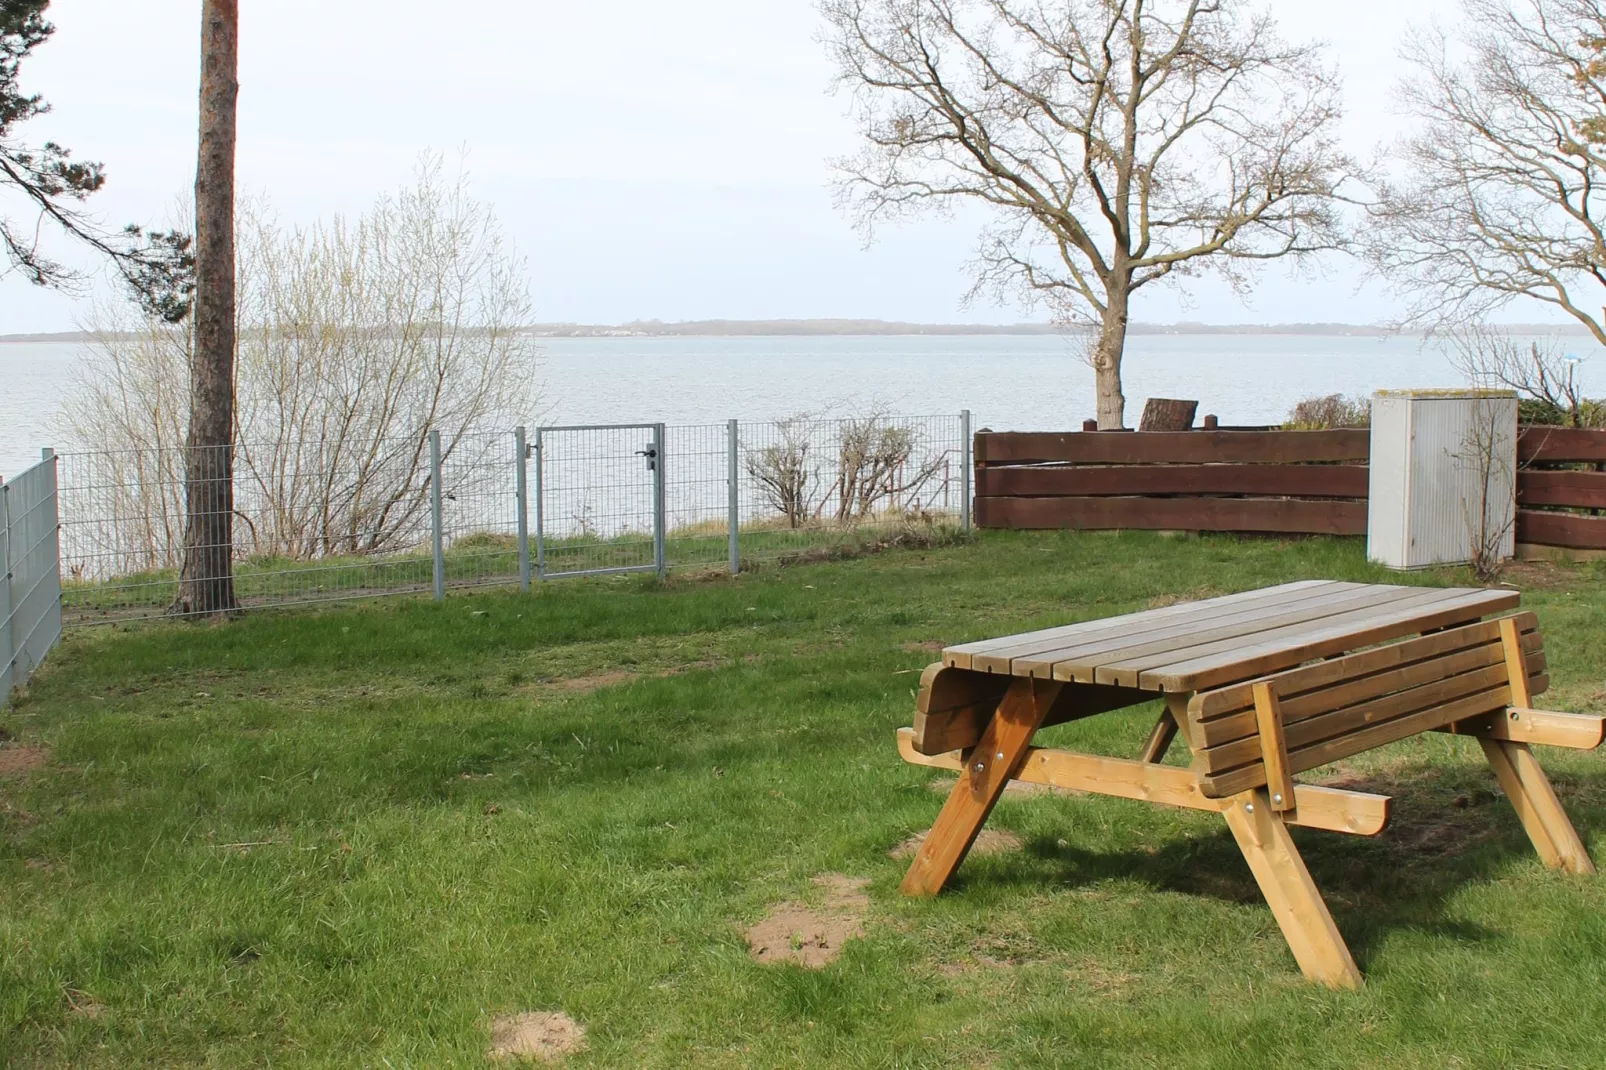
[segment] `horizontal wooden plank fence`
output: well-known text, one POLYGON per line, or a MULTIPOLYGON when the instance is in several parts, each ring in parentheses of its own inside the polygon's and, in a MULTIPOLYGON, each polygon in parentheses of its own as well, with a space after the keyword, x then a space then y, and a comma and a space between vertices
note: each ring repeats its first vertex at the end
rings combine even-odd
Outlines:
POLYGON ((1522 429, 1518 445, 1518 458, 1516 538, 1520 544, 1590 550, 1606 549, 1606 517, 1592 514, 1606 507, 1606 430, 1530 426, 1522 429))
POLYGON ((1365 533, 1369 432, 1362 430, 1302 431, 1208 431, 1166 432, 980 433, 975 441, 977 523, 982 527, 1060 529, 1164 529, 1293 533, 1357 534, 1365 533))
MULTIPOLYGON (((975 438, 975 519, 980 527, 1015 529, 1151 529, 1354 535, 1365 534, 1370 435, 1366 429, 1317 431, 1231 430, 1156 432, 978 433, 975 438)), ((1577 549, 1606 549, 1606 517, 1591 512, 1606 509, 1606 431, 1525 426, 1519 438, 1517 542, 1577 549)))

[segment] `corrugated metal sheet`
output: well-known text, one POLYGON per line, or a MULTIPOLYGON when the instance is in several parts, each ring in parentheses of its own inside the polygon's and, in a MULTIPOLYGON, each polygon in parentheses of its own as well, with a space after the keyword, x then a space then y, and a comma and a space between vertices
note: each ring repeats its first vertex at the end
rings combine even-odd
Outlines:
POLYGON ((0 702, 9 695, 12 687, 22 685, 59 640, 61 632, 61 602, 57 481, 57 460, 52 456, 9 483, 0 484, 0 562, 6 567, 0 586, 0 702))
POLYGON ((1411 569, 1471 561, 1478 540, 1494 541, 1502 558, 1514 555, 1517 406, 1515 394, 1479 391, 1403 391, 1377 394, 1373 401, 1368 547, 1369 557, 1395 569, 1411 569))

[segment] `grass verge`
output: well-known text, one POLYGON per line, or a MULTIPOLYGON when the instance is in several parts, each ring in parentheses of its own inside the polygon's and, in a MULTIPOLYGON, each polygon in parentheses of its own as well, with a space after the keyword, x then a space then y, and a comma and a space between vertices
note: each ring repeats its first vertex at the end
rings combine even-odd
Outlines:
MULTIPOLYGON (((1400 743, 1327 774, 1375 783, 1398 796, 1396 825, 1375 841, 1304 831, 1295 835, 1369 981, 1357 994, 1306 986, 1219 819, 1107 798, 1008 796, 992 821, 1022 845, 969 860, 949 892, 931 902, 902 899, 892 849, 935 817, 934 773, 898 762, 891 733, 909 720, 918 671, 941 645, 1300 578, 1382 580, 1354 541, 993 533, 975 542, 712 580, 617 578, 426 601, 377 602, 208 625, 111 626, 71 635, 0 729, 45 759, 0 780, 0 1061, 10 1065, 483 1066, 497 1016, 562 1010, 588 1030, 571 1066, 1115 1067, 1606 1066, 1606 880, 1563 877, 1540 867, 1472 742, 1438 735, 1400 743), (863 935, 822 971, 753 962, 740 934, 777 902, 809 902, 825 872, 870 879, 863 935)), ((1600 710, 1606 702, 1606 567, 1527 566, 1512 574, 1547 631, 1554 708, 1600 710)), ((1599 755, 1542 755, 1596 858, 1606 843, 1606 770, 1599 755)), ((1052 730, 1086 749, 1135 754, 1154 714, 1143 709, 1052 730)), ((1467 582, 1447 572, 1403 582, 1467 582)))

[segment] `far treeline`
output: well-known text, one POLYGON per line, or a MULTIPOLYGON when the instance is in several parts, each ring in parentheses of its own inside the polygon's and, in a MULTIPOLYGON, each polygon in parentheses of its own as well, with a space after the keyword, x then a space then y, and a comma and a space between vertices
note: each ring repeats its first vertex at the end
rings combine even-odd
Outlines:
MULTIPOLYGON (((1594 410, 1577 394, 1576 367, 1559 344, 1522 343, 1487 321, 1514 306, 1547 309, 1606 346, 1606 223, 1597 192, 1606 182, 1606 0, 1461 0, 1459 15, 1399 43, 1409 71, 1395 94, 1414 126, 1374 162, 1342 142, 1341 73, 1321 44, 1285 40, 1263 4, 1244 0, 818 0, 821 36, 859 134, 859 149, 838 162, 837 198, 867 235, 909 217, 974 205, 985 216, 974 259, 973 294, 1008 297, 1062 329, 1095 370, 1098 426, 1126 426, 1123 368, 1135 297, 1144 289, 1211 275, 1247 294, 1269 261, 1310 266, 1334 254, 1356 258, 1404 300, 1401 329, 1447 333, 1475 384, 1508 386, 1575 423, 1594 410)), ((438 404, 471 421, 526 403, 535 386, 525 266, 482 206, 429 155, 415 182, 358 219, 284 228, 264 202, 237 214, 234 179, 239 0, 202 0, 197 170, 192 213, 165 230, 100 231, 81 205, 104 185, 107 172, 52 141, 29 147, 19 129, 48 105, 18 88, 21 65, 51 34, 46 0, 0 0, 0 178, 30 209, 28 219, 0 219, 0 240, 12 270, 42 286, 74 286, 80 276, 42 251, 41 233, 64 233, 114 264, 134 300, 110 330, 99 394, 87 394, 74 417, 145 429, 159 446, 184 446, 185 558, 175 612, 232 613, 234 455, 254 421, 279 418, 319 430, 294 446, 297 464, 323 465, 373 428, 348 416, 394 410, 417 446, 438 404)), ((665 325, 628 325, 620 331, 672 333, 665 325)), ((417 463, 414 448, 380 464, 417 463)))

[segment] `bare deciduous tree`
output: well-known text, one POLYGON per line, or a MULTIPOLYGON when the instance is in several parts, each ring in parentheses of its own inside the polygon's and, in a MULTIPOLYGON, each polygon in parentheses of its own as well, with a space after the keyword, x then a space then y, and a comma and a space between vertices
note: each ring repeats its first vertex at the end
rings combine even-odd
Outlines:
MULTIPOLYGON (((244 202, 239 215, 239 329, 237 383, 236 553, 304 559, 411 549, 423 536, 428 504, 427 430, 439 429, 447 460, 481 444, 473 433, 488 426, 504 429, 534 416, 538 401, 534 344, 519 329, 530 313, 523 261, 503 243, 494 215, 469 195, 465 177, 445 178, 438 157, 425 157, 417 181, 358 218, 286 229, 262 203, 244 202)), ((100 503, 96 512, 114 518, 94 548, 130 570, 172 567, 177 561, 183 504, 176 489, 189 408, 185 385, 192 331, 154 316, 132 324, 102 315, 95 344, 64 407, 64 435, 78 448, 111 448, 94 483, 120 500, 100 503)), ((476 467, 460 463, 458 480, 476 467)))
POLYGON ((1267 17, 1249 12, 1242 0, 820 0, 841 85, 852 91, 866 147, 844 162, 841 194, 865 226, 912 211, 969 201, 988 206, 995 220, 982 236, 977 284, 1047 301, 1062 322, 1092 326, 1100 427, 1124 424, 1121 368, 1132 295, 1147 284, 1214 269, 1242 289, 1257 262, 1344 245, 1338 202, 1355 165, 1336 143, 1338 86, 1315 47, 1285 44, 1267 17))
POLYGON ((1601 43, 1606 40, 1606 7, 1597 0, 1465 0, 1453 31, 1414 32, 1405 51, 1417 73, 1404 87, 1403 100, 1420 122, 1417 131, 1397 147, 1398 180, 1381 186, 1368 248, 1371 259, 1412 295, 1408 321, 1429 326, 1462 323, 1521 298, 1563 309, 1606 345, 1600 306, 1606 284, 1606 219, 1599 193, 1606 180, 1606 158, 1592 140, 1606 120, 1606 70, 1599 62, 1601 43))

